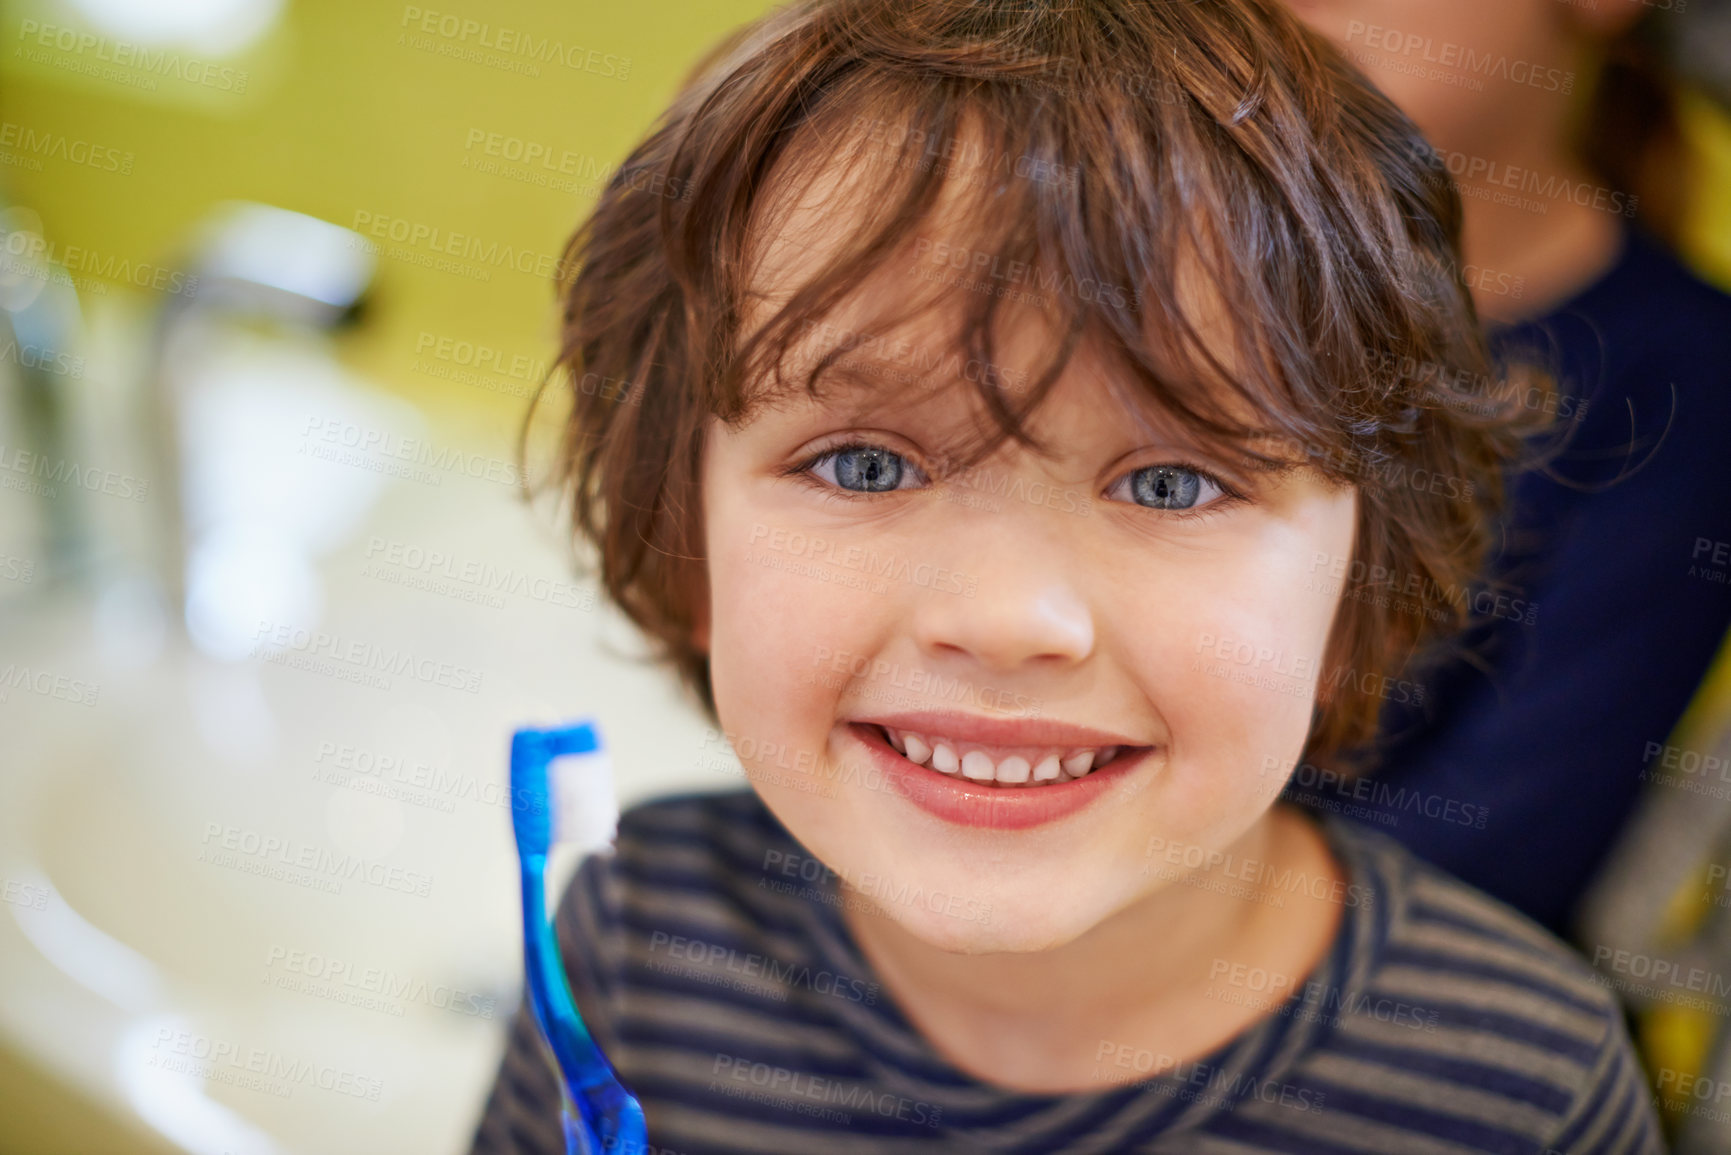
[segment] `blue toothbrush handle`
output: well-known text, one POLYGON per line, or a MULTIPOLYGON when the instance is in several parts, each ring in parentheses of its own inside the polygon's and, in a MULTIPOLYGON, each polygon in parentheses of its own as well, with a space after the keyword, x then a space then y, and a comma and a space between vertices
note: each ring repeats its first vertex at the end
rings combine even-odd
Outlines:
POLYGON ((569 1102, 576 1104, 577 1119, 563 1111, 568 1155, 647 1155, 646 1125, 640 1103, 621 1085, 616 1073, 586 1028, 572 998, 546 903, 545 874, 548 852, 553 839, 548 767, 554 757, 598 751, 601 745, 593 724, 580 723, 555 730, 518 730, 512 739, 511 760, 514 829, 521 867, 526 980, 533 1014, 558 1066, 569 1102))
POLYGON ((526 961, 531 1008, 559 1066, 569 1096, 581 1116, 567 1123, 568 1155, 643 1155, 647 1150, 646 1124, 640 1103, 621 1085, 613 1068, 587 1030, 573 1002, 550 923, 532 913, 545 909, 544 859, 532 855, 523 870, 526 961), (587 1145, 570 1147, 573 1123, 587 1145))

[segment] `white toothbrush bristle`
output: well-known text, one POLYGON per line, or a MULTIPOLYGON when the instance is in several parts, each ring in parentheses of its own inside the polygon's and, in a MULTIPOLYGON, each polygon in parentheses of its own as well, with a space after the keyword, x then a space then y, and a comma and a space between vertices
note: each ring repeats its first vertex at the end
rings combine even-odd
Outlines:
POLYGON ((592 753, 557 757, 547 766, 552 842, 562 847, 571 846, 586 854, 609 845, 615 836, 619 816, 611 761, 605 750, 592 753))

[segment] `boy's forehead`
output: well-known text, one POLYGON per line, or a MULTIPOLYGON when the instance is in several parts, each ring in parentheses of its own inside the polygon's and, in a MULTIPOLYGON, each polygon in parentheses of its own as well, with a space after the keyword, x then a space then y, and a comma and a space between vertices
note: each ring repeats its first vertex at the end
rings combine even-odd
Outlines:
MULTIPOLYGON (((819 339, 799 359, 799 369, 786 375, 793 386, 778 403, 795 412, 820 413, 842 425, 890 423, 918 431, 943 449, 942 456, 966 457, 969 447, 989 437, 994 425, 979 394, 983 377, 1010 391, 1009 402, 1020 409, 1038 373, 1050 363, 1049 327, 1036 314, 1008 327, 1011 338, 998 365, 983 366, 946 338, 947 330, 927 318, 840 354, 823 367, 817 397, 799 386, 830 345, 819 339)), ((1222 447, 1204 436, 1135 380, 1127 366, 1093 341, 1084 341, 1067 361, 1049 393, 1025 416, 1030 431, 1062 458, 1068 451, 1091 457, 1103 443, 1154 444, 1215 456, 1222 447)))
POLYGON ((786 303, 800 287, 812 281, 872 224, 870 206, 887 195, 895 157, 884 144, 856 135, 824 147, 802 140, 772 171, 752 220, 749 239, 746 323, 760 322, 786 303))
MULTIPOLYGON (((784 379, 797 385, 824 360, 821 406, 857 417, 938 403, 966 405, 969 380, 983 374, 1029 387, 1051 363, 1081 302, 1029 294, 996 302, 990 365, 976 365, 964 339, 968 314, 980 303, 970 295, 980 291, 944 277, 933 256, 943 251, 993 254, 1015 242, 1018 220, 993 219, 991 187, 965 179, 947 179, 889 256, 866 268, 832 308, 800 325, 782 363, 784 379)), ((902 156, 881 122, 858 116, 827 138, 815 132, 797 143, 771 173, 750 227, 747 287, 741 306, 742 335, 768 323, 790 300, 875 228, 905 190, 894 177, 902 156)), ((1169 255, 1174 287, 1168 306, 1193 328, 1193 355, 1172 373, 1192 376, 1210 356, 1220 365, 1206 389, 1237 419, 1257 424, 1243 397, 1228 385, 1241 363, 1239 324, 1202 256, 1213 222, 1196 222, 1194 234, 1169 255)), ((1171 445, 1201 444, 1203 439, 1138 381, 1097 325, 1091 325, 1060 379, 1061 393, 1102 405, 1139 435, 1171 445)), ((1127 285, 1125 297, 1140 301, 1129 325, 1159 325, 1162 311, 1134 296, 1127 285)), ((965 119, 956 137, 964 147, 983 147, 984 130, 965 119)), ((1034 256, 1041 273, 1062 272, 1066 263, 1056 257, 1034 256)), ((984 402, 972 398, 973 420, 985 418, 984 402)))
MULTIPOLYGON (((861 115, 836 135, 803 137, 777 165, 766 182, 749 229, 746 285, 741 311, 746 333, 765 321, 872 231, 882 227, 895 201, 909 192, 894 176, 905 161, 880 121, 861 115)), ((1002 188, 964 173, 941 178, 932 203, 896 238, 895 248, 851 286, 853 299, 901 307, 959 302, 967 292, 978 292, 929 275, 947 260, 964 259, 961 280, 975 279, 974 262, 1001 272, 1012 249, 1023 253, 1012 268, 1027 277, 1022 287, 1071 283, 1070 254, 1036 251, 1033 222, 1006 216, 999 198, 1002 188)), ((1162 260, 1172 269, 1173 303, 1216 357, 1228 362, 1235 346, 1233 314, 1215 276, 1208 271, 1201 249, 1212 245, 1217 221, 1193 221, 1162 260)), ((1083 303, 1078 292, 1061 287, 1057 293, 1028 292, 1021 299, 1046 299, 1047 328, 1060 327, 1083 303)), ((977 118, 965 117, 954 137, 961 152, 990 149, 977 118)), ((1141 298, 1144 285, 1112 285, 1124 300, 1131 325, 1151 315, 1141 298)), ((1156 238, 1127 235, 1111 239, 1114 247, 1147 249, 1156 238)), ((1014 310, 1004 301, 1002 312, 1038 313, 1033 304, 1014 310)), ((1126 221, 1125 234, 1137 231, 1126 221)))
MULTIPOLYGON (((886 277, 857 287, 832 310, 802 327, 781 363, 782 400, 787 393, 838 416, 863 417, 918 409, 921 413, 967 410, 975 421, 987 418, 985 406, 978 396, 982 383, 1000 391, 1011 408, 1020 409, 1029 401, 1041 376, 1051 370, 1065 340, 1056 319, 1040 308, 1013 302, 1004 304, 993 326, 989 355, 966 343, 964 304, 956 293, 910 307, 908 293, 886 277), (816 373, 820 396, 808 399, 804 384, 816 373)), ((1184 422, 1156 397, 1123 355, 1098 334, 1084 335, 1064 363, 1045 401, 1028 415, 1037 424, 1052 417, 1054 408, 1079 402, 1108 415, 1109 421, 1174 445, 1197 441, 1184 422)), ((1229 319, 1222 312, 1200 318, 1201 336, 1230 364, 1229 319)), ((1252 417, 1235 392, 1221 385, 1209 390, 1242 420, 1252 417)))

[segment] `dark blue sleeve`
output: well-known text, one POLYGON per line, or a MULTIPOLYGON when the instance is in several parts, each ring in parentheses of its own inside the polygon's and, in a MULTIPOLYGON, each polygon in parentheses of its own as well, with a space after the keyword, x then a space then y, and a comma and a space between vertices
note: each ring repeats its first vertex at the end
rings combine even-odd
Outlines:
POLYGON ((1663 1139, 1652 1091, 1621 1020, 1611 1020, 1589 1085, 1577 1097, 1569 1117, 1562 1124, 1558 1134, 1546 1145, 1543 1155, 1666 1155, 1667 1149, 1663 1139))

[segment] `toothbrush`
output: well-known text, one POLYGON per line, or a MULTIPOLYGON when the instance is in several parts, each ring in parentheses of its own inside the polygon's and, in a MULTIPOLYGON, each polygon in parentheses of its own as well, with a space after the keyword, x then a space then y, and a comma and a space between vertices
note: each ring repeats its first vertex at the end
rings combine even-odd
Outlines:
POLYGON ((583 840, 593 845, 611 838, 618 818, 606 765, 596 765, 603 748, 596 724, 586 720, 551 729, 519 728, 512 737, 510 763, 514 830, 521 870, 526 980, 533 1014, 558 1066, 562 1085, 562 1116, 567 1155, 647 1155, 645 1116, 638 1101, 620 1082, 614 1069, 586 1028, 572 998, 546 901, 546 867, 554 844, 583 840))

